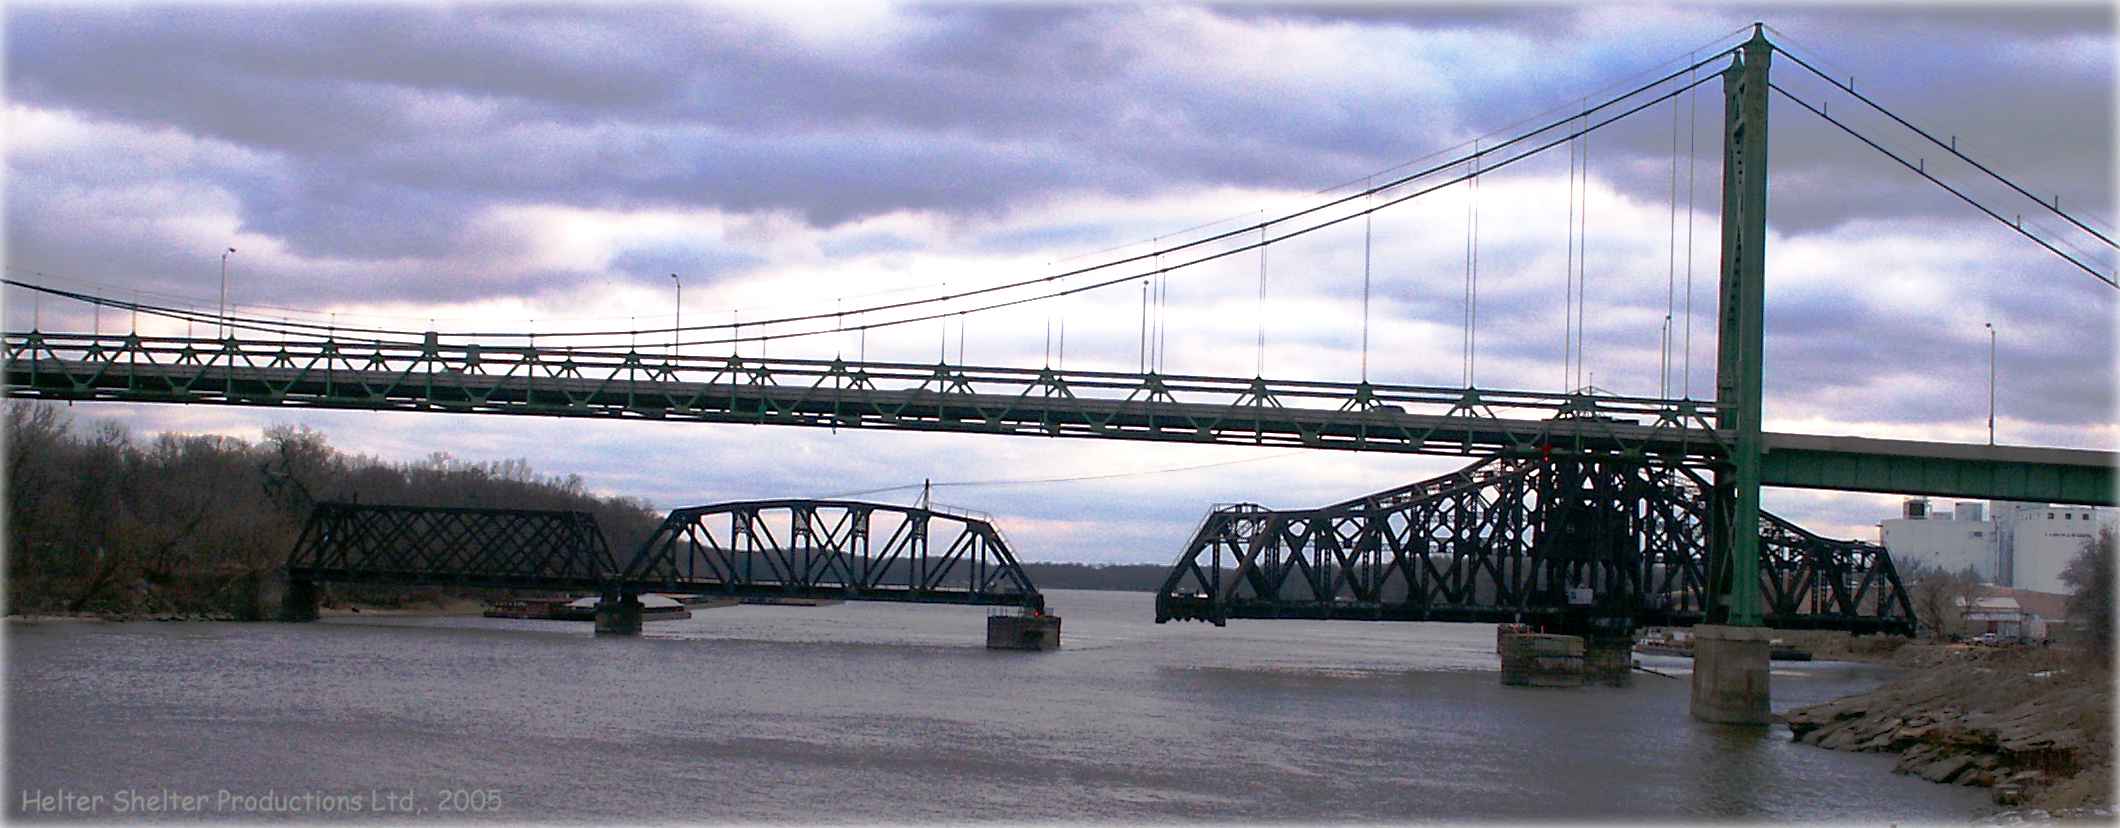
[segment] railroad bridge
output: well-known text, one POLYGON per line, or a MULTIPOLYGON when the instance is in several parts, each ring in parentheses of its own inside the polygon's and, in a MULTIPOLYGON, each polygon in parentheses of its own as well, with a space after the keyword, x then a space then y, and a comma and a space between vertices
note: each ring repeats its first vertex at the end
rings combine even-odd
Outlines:
MULTIPOLYGON (((1156 597, 1156 620, 1313 619, 1530 623, 1558 631, 1583 632, 1593 627, 1686 626, 1711 622, 1709 537, 1712 504, 1703 479, 1687 471, 1623 461, 1487 459, 1439 477, 1315 509, 1277 510, 1242 503, 1213 509, 1200 523, 1156 597)), ((1764 560, 1755 585, 1768 628, 1911 634, 1916 623, 1911 603, 1888 553, 1876 544, 1823 538, 1769 513, 1761 513, 1757 527, 1764 560)))
POLYGON ((854 501, 793 499, 726 503, 674 510, 621 566, 592 516, 586 512, 405 506, 325 502, 316 504, 288 559, 288 620, 314 620, 319 583, 410 584, 599 593, 598 632, 637 634, 642 624, 639 594, 650 593, 980 605, 1019 608, 1021 616, 995 616, 989 622, 991 646, 996 629, 1013 624, 1032 629, 1045 622, 1002 619, 1048 619, 1055 645, 1059 626, 998 528, 986 516, 934 506, 916 507, 854 501))

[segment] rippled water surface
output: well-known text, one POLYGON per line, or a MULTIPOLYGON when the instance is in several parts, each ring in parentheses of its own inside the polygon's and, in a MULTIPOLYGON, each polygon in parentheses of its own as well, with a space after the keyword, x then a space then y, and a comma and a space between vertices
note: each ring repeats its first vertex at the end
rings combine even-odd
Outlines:
MULTIPOLYGON (((1149 594, 1055 591, 1048 598, 1064 619, 1064 650, 1047 654, 985 651, 983 609, 860 603, 818 608, 747 606, 698 611, 692 620, 650 623, 642 639, 595 639, 586 624, 471 618, 345 618, 304 625, 42 623, 7 625, 9 812, 24 817, 23 791, 311 792, 366 797, 378 790, 410 791, 431 812, 447 791, 494 791, 500 809, 456 816, 555 819, 867 821, 1069 819, 1371 820, 1582 819, 1966 820, 1985 801, 1979 792, 1889 774, 1893 759, 1790 744, 1787 733, 1708 726, 1687 718, 1687 682, 1640 674, 1631 688, 1537 689, 1499 686, 1492 626, 1241 620, 1221 629, 1199 624, 1154 625, 1149 594)), ((1776 664, 1772 680, 1776 710, 1857 692, 1888 676, 1865 664, 1776 664)), ((1684 678, 1689 661, 1645 656, 1642 664, 1684 678)))

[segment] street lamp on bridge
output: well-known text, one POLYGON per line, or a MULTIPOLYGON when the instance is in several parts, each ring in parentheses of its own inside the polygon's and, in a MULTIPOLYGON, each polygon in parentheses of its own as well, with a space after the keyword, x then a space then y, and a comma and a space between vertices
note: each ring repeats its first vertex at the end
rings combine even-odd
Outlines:
POLYGON ((1989 446, 1995 445, 1996 399, 1996 331, 1991 322, 1983 323, 1990 335, 1990 408, 1988 420, 1989 446))
POLYGON ((227 319, 226 308, 227 284, 227 264, 228 256, 236 252, 235 248, 229 246, 221 256, 220 289, 219 309, 217 330, 221 338, 226 339, 228 335, 226 324, 227 319))
POLYGON ((671 277, 675 286, 676 296, 672 338, 672 354, 675 355, 678 349, 678 344, 681 328, 681 315, 682 285, 678 274, 672 273, 671 277))

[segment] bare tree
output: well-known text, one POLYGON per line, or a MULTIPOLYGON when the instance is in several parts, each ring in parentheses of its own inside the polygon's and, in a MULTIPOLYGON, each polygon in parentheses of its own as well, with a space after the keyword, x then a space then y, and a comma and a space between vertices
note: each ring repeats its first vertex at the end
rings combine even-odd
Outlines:
POLYGON ((419 505, 581 510, 594 513, 614 550, 630 550, 648 535, 661 519, 644 500, 595 495, 578 476, 541 476, 522 458, 479 464, 436 452, 422 461, 392 465, 372 457, 349 455, 331 447, 322 433, 299 425, 269 428, 257 444, 231 437, 165 434, 140 442, 109 422, 76 434, 62 407, 12 400, 5 407, 7 611, 204 612, 256 616, 258 588, 281 566, 316 498, 419 505))
POLYGON ((2113 613, 2114 551, 2116 539, 2113 526, 2101 527, 2097 537, 2085 542, 2077 556, 2071 560, 2059 577, 2072 591, 2067 607, 2069 622, 2083 630, 2088 650, 2102 658, 2110 658, 2114 625, 2113 613))
POLYGON ((1969 567, 1956 573, 1917 560, 1900 565, 1899 570, 1919 623, 1929 634, 1932 640, 1941 641, 1964 628, 1963 614, 1973 602, 1979 583, 1978 575, 1969 567))

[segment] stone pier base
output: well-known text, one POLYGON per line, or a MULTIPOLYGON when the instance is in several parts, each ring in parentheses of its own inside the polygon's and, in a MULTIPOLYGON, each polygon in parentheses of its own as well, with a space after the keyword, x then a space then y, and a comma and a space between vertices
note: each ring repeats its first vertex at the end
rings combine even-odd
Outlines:
POLYGON ((281 594, 277 618, 284 622, 312 622, 319 619, 319 595, 315 582, 300 580, 289 580, 281 594))
POLYGON ((1771 723, 1769 684, 1769 631, 1763 628, 1702 625, 1694 627, 1691 715, 1701 721, 1724 724, 1767 725, 1771 723))
POLYGON ((1504 635, 1501 640, 1501 680, 1504 685, 1546 687, 1581 687, 1585 678, 1584 639, 1576 636, 1528 633, 1504 635))
POLYGON ((600 600, 596 609, 594 630, 596 635, 638 635, 642 632, 643 608, 637 596, 630 593, 622 594, 606 593, 600 600))
POLYGON ((987 617, 987 649, 1044 651, 1059 649, 1061 622, 1060 616, 1044 614, 1032 615, 996 615, 987 617))

